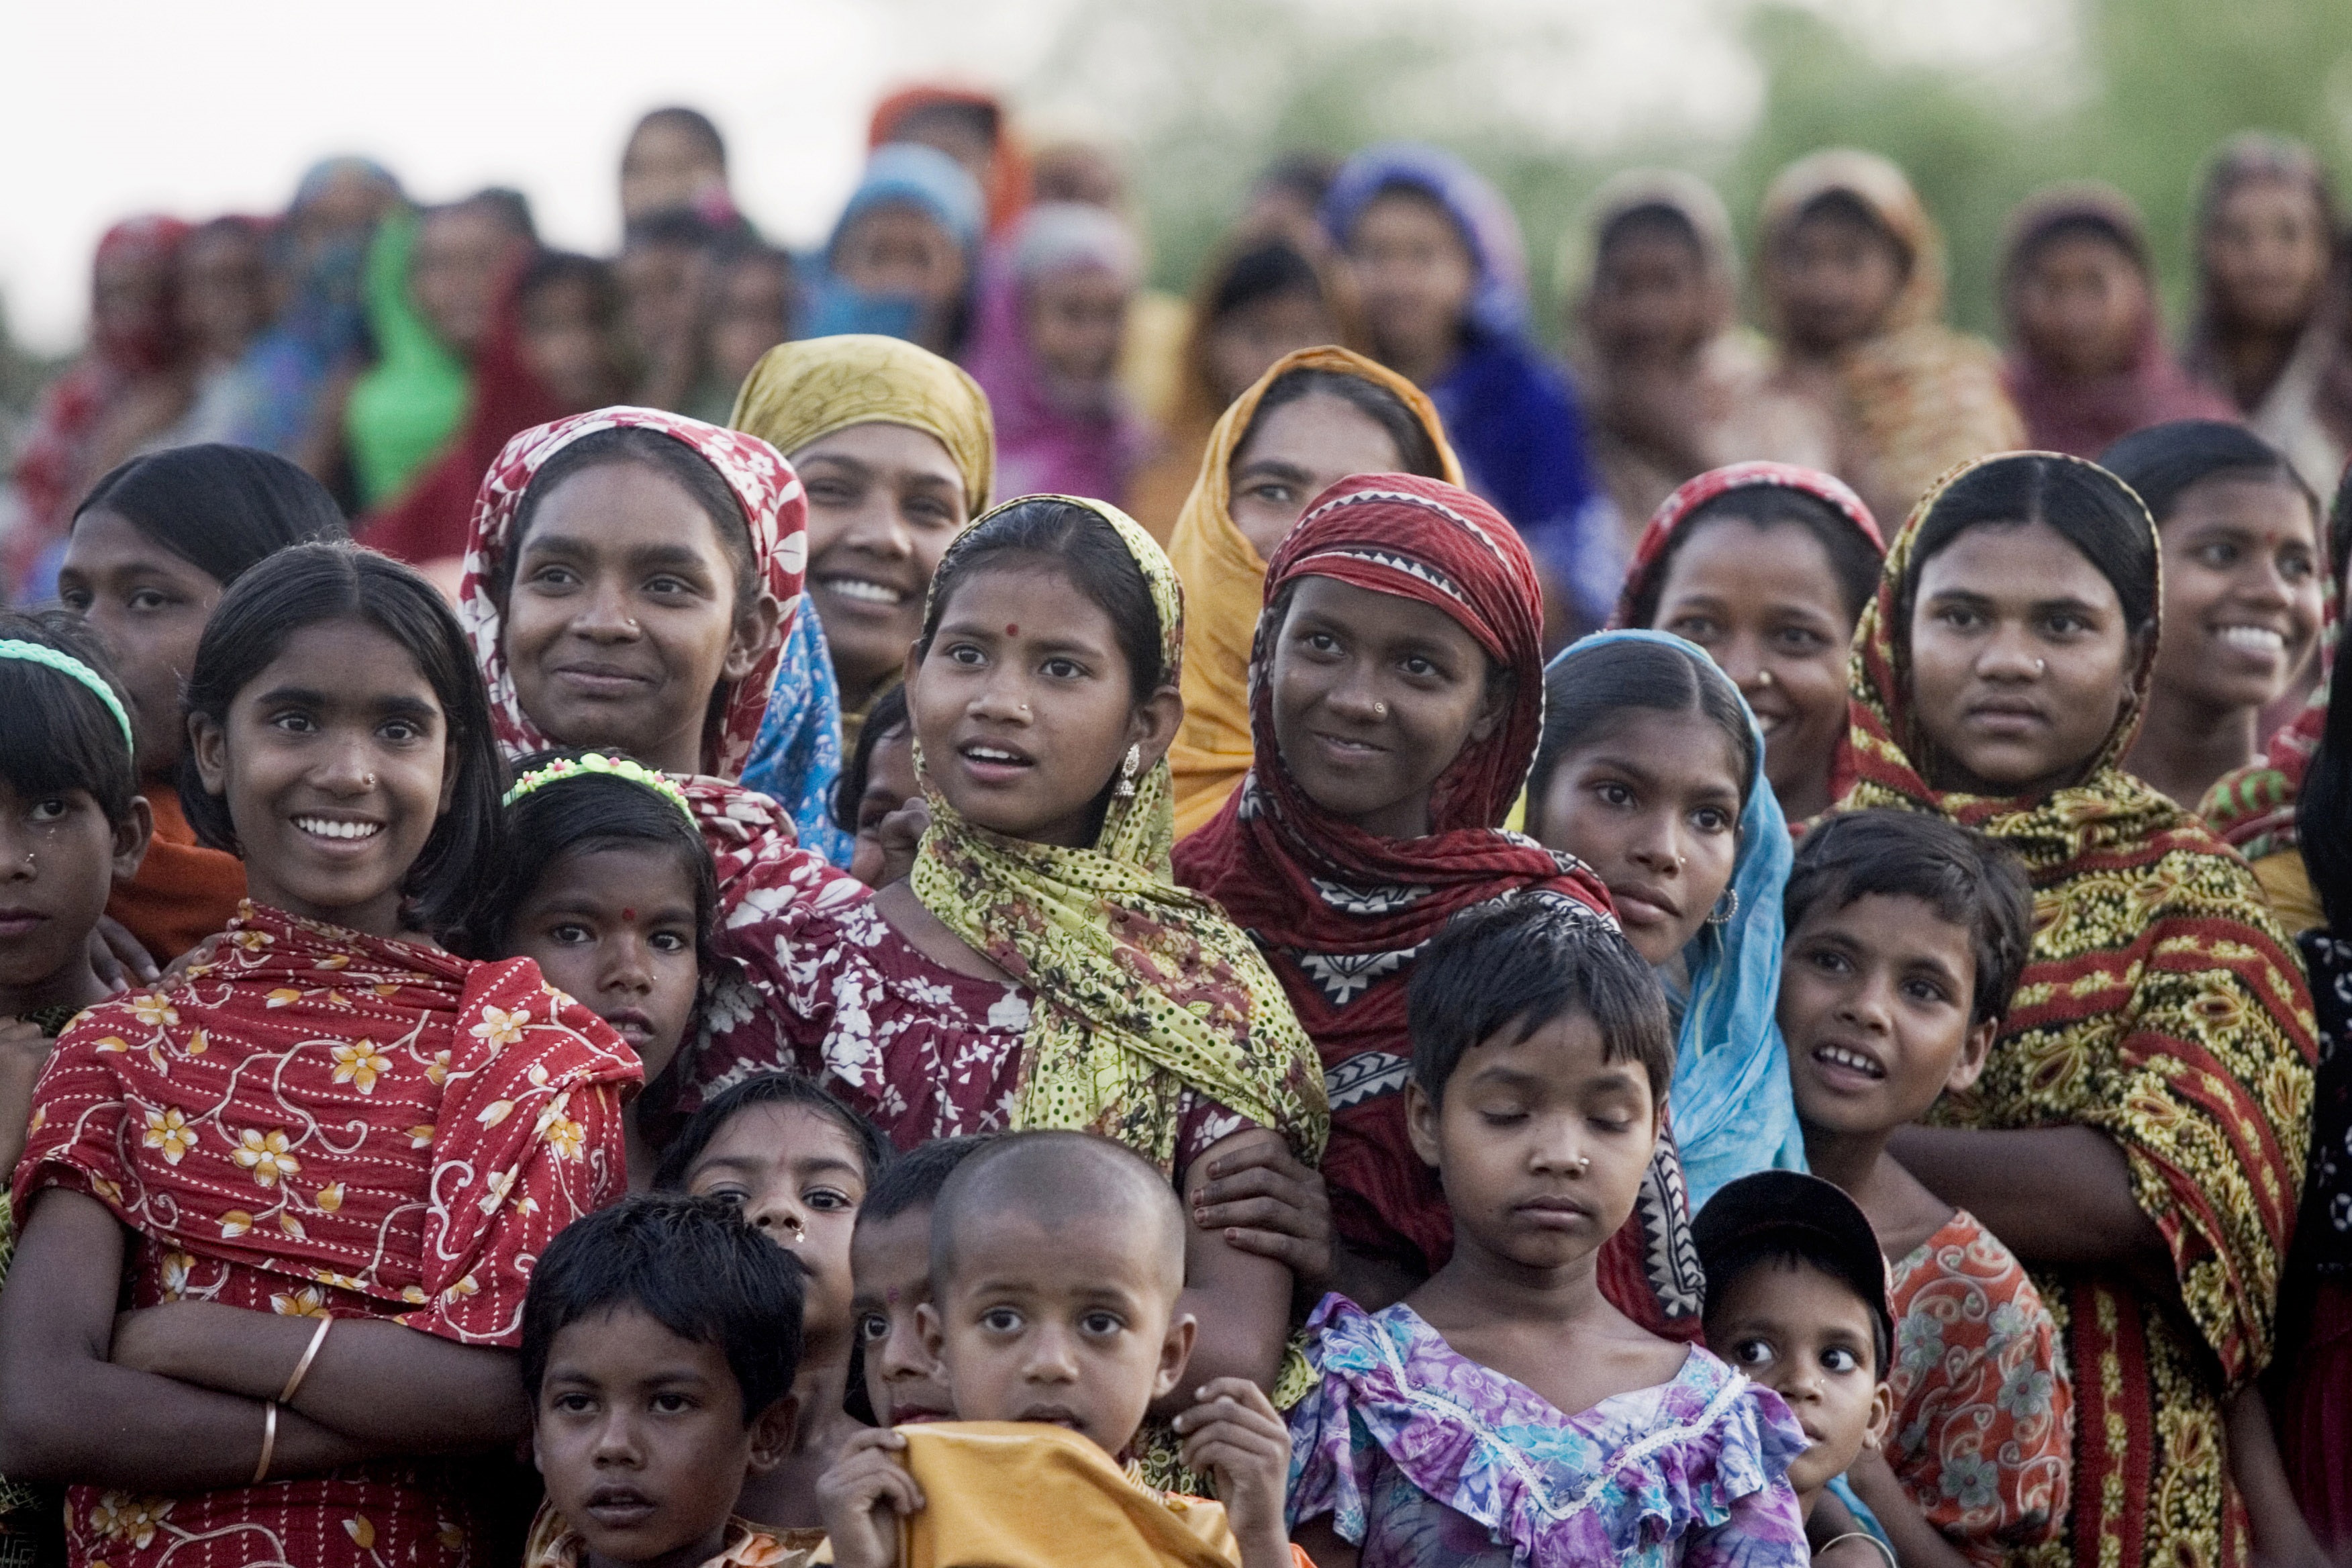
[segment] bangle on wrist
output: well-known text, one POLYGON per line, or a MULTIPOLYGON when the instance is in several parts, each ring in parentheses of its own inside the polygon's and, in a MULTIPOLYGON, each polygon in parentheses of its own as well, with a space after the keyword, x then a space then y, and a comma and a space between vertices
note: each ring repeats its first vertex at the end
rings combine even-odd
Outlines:
POLYGON ((278 1405, 292 1406, 298 1392, 308 1375, 334 1321, 331 1316, 322 1316, 316 1329, 277 1399, 278 1405))
POLYGON ((1889 1546, 1876 1536, 1865 1531, 1852 1531, 1838 1535, 1826 1542, 1813 1556, 1817 1558, 1847 1541, 1855 1540, 1864 1541, 1883 1556, 1889 1568, 1900 1568, 1897 1559, 1889 1546))
POLYGON ((273 1458, 278 1431, 279 1406, 275 1401, 265 1403, 265 1419, 263 1438, 258 1461, 249 1485, 258 1486, 267 1479, 273 1458))

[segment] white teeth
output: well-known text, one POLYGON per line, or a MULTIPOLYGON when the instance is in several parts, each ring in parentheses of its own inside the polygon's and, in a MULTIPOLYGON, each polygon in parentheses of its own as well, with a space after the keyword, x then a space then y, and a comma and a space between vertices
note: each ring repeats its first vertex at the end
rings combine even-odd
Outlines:
POLYGON ((972 746, 965 749, 965 755, 973 760, 988 762, 1013 763, 1020 760, 1012 752, 987 747, 972 746))
POLYGON ((1828 1065, 1843 1067, 1876 1078, 1884 1076, 1883 1070, 1877 1063, 1860 1054, 1832 1046, 1825 1046, 1815 1049, 1815 1058, 1828 1065))
POLYGON ((2270 654, 2284 653, 2285 639, 2282 634, 2272 628, 2250 626, 2231 626, 2221 628, 2216 635, 2224 644, 2251 651, 2270 654))
POLYGON ((866 580, 846 577, 827 577, 821 580, 829 590, 844 597, 880 605, 896 605, 904 602, 905 595, 898 590, 866 580))
POLYGON ((349 822, 310 817, 294 818, 296 826, 302 831, 315 836, 337 839, 354 840, 372 837, 381 831, 382 825, 374 823, 349 822))

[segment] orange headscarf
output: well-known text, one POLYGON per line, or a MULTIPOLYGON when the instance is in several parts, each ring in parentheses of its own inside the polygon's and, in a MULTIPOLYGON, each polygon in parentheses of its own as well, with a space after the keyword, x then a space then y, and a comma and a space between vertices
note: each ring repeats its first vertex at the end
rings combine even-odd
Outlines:
POLYGON ((983 192, 988 203, 988 229, 991 234, 1003 234, 1030 204, 1029 163, 1002 101, 991 93, 941 85, 914 85, 891 93, 876 105, 869 125, 869 149, 898 139, 900 124, 917 110, 939 106, 981 110, 994 117, 995 128, 992 157, 983 192))
POLYGON ((1185 590, 1186 650, 1181 677, 1185 716, 1168 757, 1174 777, 1176 833, 1180 839, 1213 818, 1252 764, 1254 754, 1247 685, 1253 639, 1262 606, 1266 563, 1230 517, 1231 462, 1267 390, 1286 373, 1299 369, 1328 371, 1369 381, 1398 396, 1419 417, 1437 449, 1445 481, 1460 486, 1464 477, 1433 404, 1411 381, 1351 351, 1326 345, 1297 352, 1277 362, 1226 410, 1212 431, 1198 479, 1178 521, 1167 551, 1185 590))

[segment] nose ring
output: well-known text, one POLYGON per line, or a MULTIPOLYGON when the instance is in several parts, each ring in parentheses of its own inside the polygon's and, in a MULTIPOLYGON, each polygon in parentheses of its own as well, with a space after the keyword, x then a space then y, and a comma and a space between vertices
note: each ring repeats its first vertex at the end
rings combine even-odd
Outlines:
POLYGON ((1774 679, 1771 671, 1768 668, 1759 668, 1757 677, 1757 684, 1759 689, 1768 688, 1773 684, 1774 679))
POLYGON ((1579 1170, 1580 1173, 1589 1171, 1592 1162, 1591 1156, 1581 1156, 1579 1161, 1579 1170))
POLYGON ((1372 706, 1372 710, 1375 717, 1381 719, 1384 719, 1388 716, 1389 709, 1387 704, 1383 701, 1376 701, 1372 706))
POLYGON ((2038 658, 2034 661, 2034 672, 2037 677, 2046 674, 2047 667, 2047 659, 2038 658))

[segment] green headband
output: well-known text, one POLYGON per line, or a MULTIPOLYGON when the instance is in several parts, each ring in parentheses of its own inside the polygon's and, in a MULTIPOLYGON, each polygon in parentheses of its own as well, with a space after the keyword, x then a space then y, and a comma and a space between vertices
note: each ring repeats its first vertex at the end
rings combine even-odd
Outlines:
POLYGON ((75 679, 97 696, 120 724, 128 749, 136 750, 131 719, 109 681, 96 670, 71 654, 47 645, 17 639, 0 639, 0 659, 11 659, 42 666, 75 679))
POLYGON ((646 788, 677 807, 698 834, 701 826, 684 792, 656 770, 648 769, 632 759, 610 757, 599 752, 587 752, 577 758, 559 758, 519 779, 502 797, 501 805, 510 806, 528 794, 571 778, 591 774, 616 777, 646 788))

